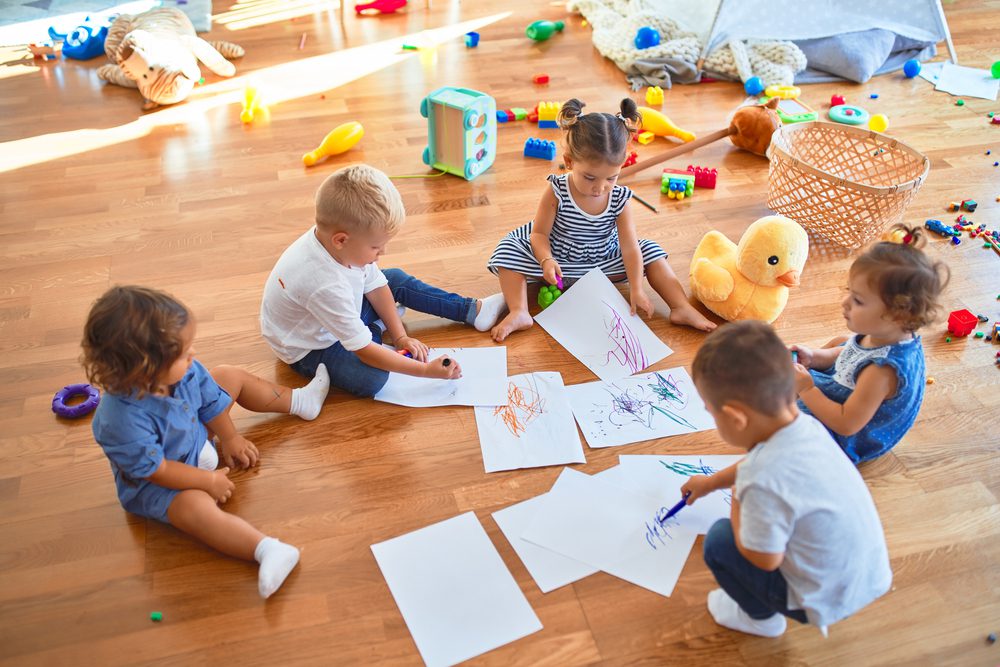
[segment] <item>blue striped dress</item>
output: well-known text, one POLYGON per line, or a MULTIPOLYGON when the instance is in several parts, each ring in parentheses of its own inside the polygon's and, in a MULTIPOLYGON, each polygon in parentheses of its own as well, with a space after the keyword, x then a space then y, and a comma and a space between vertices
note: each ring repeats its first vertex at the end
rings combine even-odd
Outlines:
MULTIPOLYGON (((587 214, 575 203, 569 188, 568 173, 559 175, 551 174, 547 178, 557 198, 557 210, 549 238, 553 257, 559 262, 564 278, 578 279, 597 266, 609 277, 624 277, 625 269, 616 222, 619 215, 633 194, 629 188, 616 184, 609 195, 607 209, 598 215, 587 214)), ((501 267, 532 278, 542 278, 543 272, 532 251, 530 240, 532 221, 506 234, 498 244, 488 263, 489 270, 496 275, 501 267)), ((644 266, 668 255, 655 241, 638 240, 644 266)))

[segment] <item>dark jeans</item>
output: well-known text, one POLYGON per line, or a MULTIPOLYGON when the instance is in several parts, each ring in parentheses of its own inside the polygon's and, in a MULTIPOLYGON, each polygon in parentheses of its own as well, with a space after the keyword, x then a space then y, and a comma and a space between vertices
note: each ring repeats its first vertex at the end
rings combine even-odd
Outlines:
MULTIPOLYGON (((319 364, 324 363, 330 375, 331 385, 360 397, 373 397, 384 385, 388 377, 388 372, 365 364, 354 352, 348 351, 338 342, 328 348, 309 352, 306 356, 290 365, 296 372, 308 378, 313 377, 319 364)), ((383 269, 395 302, 413 310, 469 324, 474 321, 476 314, 476 299, 469 298, 428 285, 399 269, 383 269)), ((382 333, 374 323, 379 317, 371 303, 365 298, 360 315, 362 322, 372 330, 373 343, 382 344, 382 333)))
POLYGON ((711 527, 704 540, 704 559, 722 589, 753 619, 762 620, 769 618, 775 613, 780 613, 801 623, 808 623, 804 610, 790 610, 787 605, 787 583, 780 570, 766 571, 756 567, 739 552, 734 537, 731 520, 721 519, 711 527))

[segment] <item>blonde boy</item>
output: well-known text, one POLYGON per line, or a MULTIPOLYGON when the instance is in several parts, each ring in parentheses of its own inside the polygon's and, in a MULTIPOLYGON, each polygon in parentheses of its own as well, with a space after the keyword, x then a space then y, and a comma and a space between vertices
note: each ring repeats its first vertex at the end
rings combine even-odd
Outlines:
POLYGON ((421 282, 399 269, 380 270, 376 262, 405 221, 405 211, 398 192, 385 174, 365 164, 340 169, 327 178, 316 193, 316 224, 284 251, 266 281, 260 314, 261 332, 278 357, 305 377, 313 377, 322 363, 328 371, 332 385, 359 396, 371 397, 383 387, 390 371, 431 378, 454 379, 462 375, 458 364, 444 357, 428 360, 428 347, 405 332, 397 305, 472 325, 482 332, 490 329, 501 314, 504 299, 498 294, 481 301, 447 292, 421 282), (381 346, 384 335, 386 342, 413 355, 411 359, 381 346))
POLYGON ((689 504, 712 491, 733 487, 731 518, 718 521, 704 538, 704 559, 721 587, 708 594, 708 609, 717 623, 730 629, 773 638, 785 632, 786 616, 823 629, 859 610, 889 590, 892 574, 879 516, 861 475, 818 420, 799 411, 795 401, 794 372, 790 354, 769 325, 752 320, 724 325, 706 338, 693 363, 693 379, 724 441, 749 452, 740 462, 709 477, 693 476, 681 490, 690 493, 689 504))

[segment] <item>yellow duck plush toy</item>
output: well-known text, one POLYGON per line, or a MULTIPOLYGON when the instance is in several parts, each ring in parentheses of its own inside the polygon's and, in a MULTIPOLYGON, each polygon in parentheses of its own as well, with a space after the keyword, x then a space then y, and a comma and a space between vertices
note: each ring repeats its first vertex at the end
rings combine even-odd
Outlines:
POLYGON ((694 252, 690 269, 690 286, 692 294, 714 313, 729 321, 752 319, 773 322, 780 314, 787 303, 789 287, 797 286, 808 254, 808 237, 804 229, 793 221, 782 216, 767 216, 752 223, 745 231, 737 246, 719 231, 710 231, 703 238, 694 252))

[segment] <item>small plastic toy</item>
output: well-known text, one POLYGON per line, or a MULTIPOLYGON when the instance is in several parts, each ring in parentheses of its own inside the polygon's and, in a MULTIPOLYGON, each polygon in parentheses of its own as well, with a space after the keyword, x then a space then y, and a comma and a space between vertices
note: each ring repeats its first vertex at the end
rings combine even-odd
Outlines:
POLYGON ((70 419, 75 419, 86 415, 96 409, 100 401, 100 391, 89 384, 73 384, 65 387, 57 392, 52 399, 51 406, 53 412, 60 417, 70 419), (79 404, 69 405, 65 401, 78 396, 86 396, 85 400, 79 404))
POLYGON ((538 111, 538 128, 558 129, 558 124, 556 119, 561 109, 561 102, 539 102, 537 107, 538 111))
POLYGON ((830 103, 831 107, 845 105, 846 103, 845 99, 843 95, 836 94, 831 96, 830 103))
POLYGON ((630 152, 622 166, 624 168, 636 164, 638 156, 637 152, 634 151, 630 152))
POLYGON ((243 106, 240 115, 241 122, 244 124, 249 124, 253 122, 257 116, 266 114, 266 107, 262 100, 258 89, 254 86, 247 85, 244 89, 244 95, 243 106))
POLYGON ((522 108, 515 108, 517 107, 511 109, 511 111, 514 115, 514 120, 525 120, 528 113, 526 109, 522 108))
POLYGON ((643 131, 638 133, 637 137, 637 141, 642 145, 647 145, 653 141, 656 136, 654 133, 647 131, 643 131))
POLYGON ((62 53, 65 57, 80 60, 88 60, 104 54, 104 47, 108 32, 108 25, 98 26, 90 21, 89 16, 84 24, 80 25, 69 34, 57 33, 53 26, 48 28, 48 34, 53 41, 63 41, 62 53))
POLYGON ((532 82, 535 84, 545 84, 549 83, 550 79, 549 75, 542 73, 538 73, 540 74, 535 74, 532 78, 532 82))
POLYGON ((538 41, 544 41, 548 39, 556 32, 562 32, 565 26, 564 22, 560 21, 555 22, 544 20, 539 20, 528 25, 526 29, 526 35, 533 40, 538 41))
POLYGON ((913 78, 919 75, 921 68, 920 62, 914 59, 910 59, 904 64, 903 71, 906 78, 913 78))
POLYGON ((556 153, 556 145, 554 141, 534 138, 529 138, 524 145, 524 156, 548 160, 554 160, 556 153))
POLYGON ((800 96, 801 92, 799 87, 792 85, 774 85, 766 87, 764 93, 768 98, 791 99, 796 99, 800 96))
POLYGON ((645 98, 647 105, 662 105, 664 100, 662 87, 658 86, 649 86, 646 91, 645 98))
POLYGON ((428 144, 423 153, 423 162, 429 166, 471 180, 485 171, 492 165, 496 155, 497 110, 495 100, 487 94, 469 89, 449 87, 443 87, 434 91, 421 101, 420 114, 428 119, 428 144))
POLYGON ((692 165, 688 165, 686 171, 694 175, 696 187, 710 189, 715 189, 717 181, 717 169, 714 168, 710 169, 692 165))
POLYGON ((150 615, 150 620, 153 622, 162 622, 163 618, 162 612, 157 611, 153 611, 150 615))
POLYGON ((949 226, 943 224, 940 220, 934 219, 929 219, 925 221, 925 228, 942 236, 949 237, 956 237, 960 235, 958 231, 949 226))
POLYGON ((978 324, 978 318, 972 313, 966 309, 950 312, 948 320, 948 332, 955 336, 964 337, 972 333, 978 324))
POLYGON ((962 201, 960 205, 962 209, 970 213, 975 212, 979 204, 974 200, 971 199, 967 199, 962 201))
POLYGON ((480 39, 480 33, 472 31, 465 34, 464 38, 465 44, 467 48, 473 48, 477 47, 480 39))
POLYGON ((659 31, 649 26, 645 26, 638 29, 634 41, 635 49, 645 49, 657 46, 661 43, 661 37, 659 31))
POLYGON ((871 99, 877 99, 879 98, 879 94, 875 93, 873 93, 869 95, 870 100, 871 99))
POLYGON ((61 40, 55 40, 49 43, 43 43, 39 44, 33 43, 29 44, 28 48, 34 59, 53 60, 57 59, 62 55, 63 43, 61 40))
POLYGON ((557 299, 562 295, 562 291, 556 286, 545 285, 540 288, 537 300, 538 304, 543 310, 553 303, 557 299))
POLYGON ((645 131, 649 131, 658 136, 671 136, 676 137, 685 142, 692 142, 696 137, 696 135, 677 126, 666 116, 660 112, 648 107, 640 106, 638 110, 642 118, 641 129, 645 131))
POLYGON ((661 194, 667 194, 668 198, 675 199, 679 201, 692 196, 695 184, 695 177, 690 173, 672 169, 664 169, 661 178, 661 194))
POLYGON ((364 136, 364 128, 358 121, 350 121, 335 128, 324 138, 319 147, 312 151, 303 155, 302 159, 305 166, 312 166, 324 158, 345 152, 354 146, 364 136))
MULTIPOLYGON (((779 97, 777 107, 775 110, 782 122, 786 124, 811 121, 817 120, 818 114, 800 100, 793 98, 783 98, 779 97)), ((759 99, 759 103, 765 104, 772 98, 766 95, 759 99)))
POLYGON ((884 132, 888 127, 888 118, 883 114, 873 114, 869 120, 869 128, 876 132, 884 132))
POLYGON ((997 61, 992 64, 991 69, 991 73, 992 77, 1000 79, 1000 61, 997 61))
POLYGON ((861 125, 867 123, 870 117, 869 113, 865 110, 859 107, 844 104, 832 107, 828 112, 828 116, 832 121, 849 125, 861 125))
POLYGON ((374 0, 364 4, 359 4, 355 5, 355 11, 359 14, 367 10, 375 10, 379 13, 387 14, 388 13, 394 13, 407 5, 407 0, 374 0))
POLYGON ((504 123, 508 122, 508 118, 506 112, 502 110, 497 110, 495 113, 497 122, 504 123))
POLYGON ((748 79, 744 84, 745 93, 749 96, 758 96, 766 89, 759 77, 754 76, 748 79))

